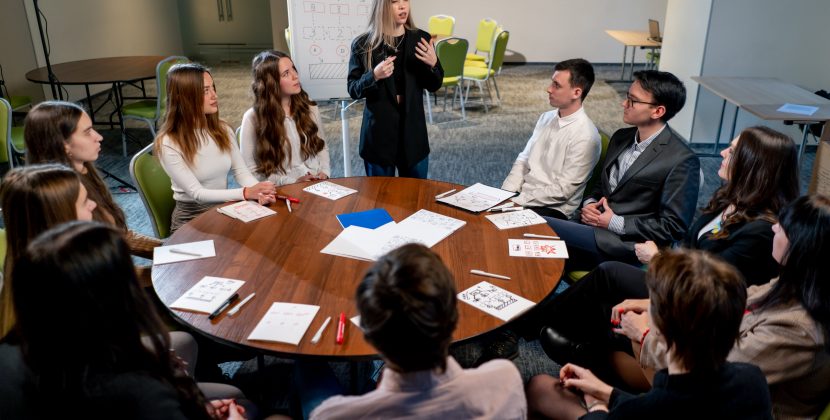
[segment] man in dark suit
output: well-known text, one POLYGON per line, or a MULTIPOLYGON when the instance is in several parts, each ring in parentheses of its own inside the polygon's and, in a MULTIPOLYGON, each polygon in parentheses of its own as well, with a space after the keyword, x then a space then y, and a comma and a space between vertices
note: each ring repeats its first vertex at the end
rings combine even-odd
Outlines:
POLYGON ((682 83, 671 73, 648 70, 634 73, 634 80, 622 105, 624 109, 623 121, 634 126, 618 130, 610 140, 601 178, 591 193, 586 196, 578 223, 548 219, 548 223, 568 245, 573 252, 569 268, 589 268, 604 260, 615 260, 638 264, 634 251, 634 244, 650 240, 662 246, 682 239, 694 214, 700 180, 700 163, 695 154, 666 123, 684 106, 686 93, 682 83))

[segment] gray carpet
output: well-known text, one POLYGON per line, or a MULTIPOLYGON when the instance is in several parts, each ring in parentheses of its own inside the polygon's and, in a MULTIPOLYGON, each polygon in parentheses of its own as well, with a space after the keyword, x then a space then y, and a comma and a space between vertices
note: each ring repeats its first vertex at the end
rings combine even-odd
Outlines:
MULTIPOLYGON (((552 71, 552 65, 505 66, 498 80, 502 101, 485 113, 476 89, 471 90, 470 101, 480 102, 468 106, 466 120, 462 121, 459 109, 441 113, 441 101, 434 109, 435 124, 428 126, 431 146, 429 177, 466 185, 478 182, 499 187, 517 154, 521 151, 530 135, 540 114, 550 109, 545 91, 552 71)), ((292 370, 290 361, 267 357, 265 374, 257 375, 255 361, 227 363, 222 366, 226 375, 249 394, 268 396, 265 406, 285 409, 291 399, 290 381, 292 370)), ((610 85, 600 80, 617 78, 617 65, 597 66, 597 81, 585 103, 586 110, 599 129, 609 134, 623 127, 621 99, 628 86, 617 83, 610 85)), ((252 102, 249 92, 250 72, 247 65, 221 63, 212 67, 220 100, 221 115, 234 127, 238 127, 242 115, 252 102)), ((525 380, 541 372, 556 374, 558 366, 546 357, 536 341, 530 342, 521 341, 519 358, 515 361, 525 380)), ((331 155, 333 178, 344 174, 340 136, 341 124, 333 103, 321 103, 326 137, 331 155)), ((121 156, 120 133, 116 130, 101 130, 105 137, 104 150, 98 163, 100 167, 129 182, 128 159, 121 156)), ((136 193, 116 194, 117 201, 127 213, 129 226, 138 231, 152 235, 151 223, 136 193)), ((373 368, 366 364, 332 363, 345 387, 361 390, 373 368), (358 368, 356 376, 349 373, 352 368, 358 368), (355 377, 360 383, 350 383, 355 377)), ((362 162, 357 153, 358 134, 362 109, 359 104, 349 111, 351 138, 350 157, 353 175, 364 175, 362 162)), ((716 174, 721 158, 701 158, 705 178, 698 204, 703 206, 720 183, 716 174)), ((140 125, 130 122, 127 129, 133 138, 128 145, 130 156, 151 141, 148 130, 140 125)), ((453 348, 453 352, 462 364, 469 365, 482 352, 479 343, 466 343, 453 348)), ((802 186, 806 189, 814 156, 813 148, 807 152, 802 175, 802 186)), ((115 191, 118 183, 110 179, 115 191)), ((147 92, 152 95, 154 90, 151 85, 147 92)))

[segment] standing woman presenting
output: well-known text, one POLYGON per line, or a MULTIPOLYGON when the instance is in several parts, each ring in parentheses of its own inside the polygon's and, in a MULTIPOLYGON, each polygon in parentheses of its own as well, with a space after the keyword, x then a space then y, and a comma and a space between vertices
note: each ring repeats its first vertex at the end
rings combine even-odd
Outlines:
POLYGON ((360 138, 360 152, 368 176, 394 176, 396 168, 399 176, 419 178, 427 178, 429 147, 423 105, 423 89, 434 92, 441 87, 443 80, 443 70, 438 60, 429 33, 415 28, 410 15, 410 0, 373 0, 373 6, 367 33, 359 36, 352 42, 348 79, 348 92, 353 99, 366 98, 360 138))

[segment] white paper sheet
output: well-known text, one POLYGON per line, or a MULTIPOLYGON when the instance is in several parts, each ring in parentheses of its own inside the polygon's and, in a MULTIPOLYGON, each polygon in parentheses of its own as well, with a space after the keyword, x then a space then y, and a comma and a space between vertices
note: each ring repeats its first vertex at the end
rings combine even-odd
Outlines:
POLYGON ((192 287, 183 295, 169 306, 172 308, 210 314, 211 314, 230 298, 246 282, 239 280, 216 277, 206 276, 192 287))
POLYGON ((274 302, 258 324, 248 336, 248 340, 255 340, 279 342, 298 345, 303 336, 311 324, 320 307, 315 305, 279 302, 274 302))
POLYGON ((345 229, 333 240, 319 252, 327 254, 369 261, 374 260, 372 254, 365 249, 365 244, 375 243, 376 239, 376 231, 382 230, 395 223, 391 222, 386 225, 380 227, 374 230, 352 225, 345 229))
POLYGON ((496 214, 488 215, 484 216, 496 225, 501 230, 547 223, 544 219, 532 210, 527 209, 525 210, 496 214))
POLYGON ((304 188, 303 190, 310 193, 333 200, 337 200, 343 197, 356 193, 356 190, 327 181, 323 181, 304 188))
POLYGON ((482 281, 476 285, 458 294, 458 299, 504 321, 508 321, 523 313, 534 306, 536 304, 531 301, 496 286, 486 281, 482 281))
POLYGON ((217 208, 218 212, 247 223, 254 220, 277 214, 277 212, 260 204, 249 201, 241 201, 229 205, 217 208))
POLYGON ((205 258, 214 257, 216 254, 213 239, 204 241, 176 244, 177 245, 162 246, 154 248, 153 257, 153 265, 158 265, 205 258), (185 253, 179 253, 173 252, 170 250, 180 251, 185 253))
POLYGON ((475 212, 480 212, 488 209, 515 195, 515 193, 488 186, 480 183, 477 183, 459 192, 449 196, 438 199, 438 201, 470 211, 475 212))
POLYGON ((564 241, 558 240, 544 240, 522 239, 509 239, 508 244, 509 256, 543 258, 555 258, 568 259, 568 254, 567 249, 564 241))

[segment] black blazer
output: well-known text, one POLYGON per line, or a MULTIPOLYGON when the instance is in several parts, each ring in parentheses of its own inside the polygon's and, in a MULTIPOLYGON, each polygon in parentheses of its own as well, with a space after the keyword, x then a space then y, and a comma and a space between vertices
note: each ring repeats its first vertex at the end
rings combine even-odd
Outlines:
MULTIPOLYGON (((394 76, 375 82, 372 68, 366 68, 365 52, 368 33, 358 37, 352 42, 347 85, 350 96, 354 99, 366 98, 360 137, 360 156, 368 162, 384 165, 399 165, 405 167, 411 167, 427 157, 430 151, 423 107, 423 89, 434 92, 442 86, 444 73, 439 61, 432 70, 415 56, 416 46, 420 39, 430 40, 430 34, 421 30, 408 31, 404 42, 405 100, 402 114, 398 109, 394 76), (403 148, 402 153, 398 153, 399 146, 403 148)), ((382 47, 372 52, 374 66, 387 57, 382 47)))
POLYGON ((590 196, 596 200, 606 197, 615 214, 625 217, 625 234, 619 235, 606 229, 594 229, 597 247, 607 259, 637 263, 634 248, 635 243, 651 240, 661 246, 667 246, 674 242, 682 240, 694 215, 700 182, 700 161, 682 139, 668 125, 629 168, 614 191, 610 192, 609 181, 611 166, 624 150, 632 146, 638 128, 632 127, 618 130, 610 139, 600 181, 590 196))
POLYGON ((772 244, 774 235, 771 229, 773 223, 762 220, 755 220, 748 222, 733 224, 727 227, 728 235, 722 238, 714 238, 713 232, 707 232, 698 239, 698 232, 716 217, 717 213, 703 213, 691 226, 683 242, 685 247, 704 250, 715 254, 737 268, 744 276, 747 286, 765 284, 771 279, 778 276, 779 265, 772 256, 772 244))

